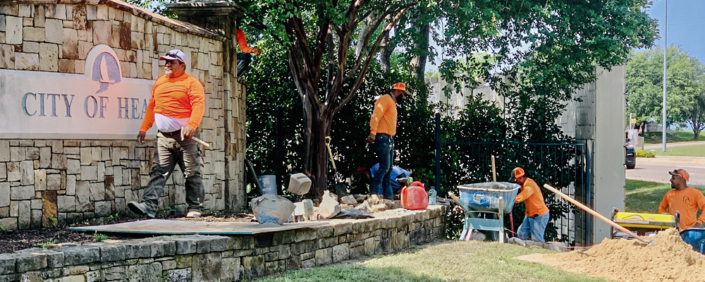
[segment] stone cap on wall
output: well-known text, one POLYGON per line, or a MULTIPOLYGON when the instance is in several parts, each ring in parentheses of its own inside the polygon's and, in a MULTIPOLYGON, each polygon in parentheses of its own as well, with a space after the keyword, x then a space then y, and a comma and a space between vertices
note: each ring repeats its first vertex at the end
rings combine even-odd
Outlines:
POLYGON ((106 5, 132 14, 142 18, 171 28, 179 32, 188 33, 221 41, 225 41, 225 38, 204 28, 197 26, 197 25, 172 19, 152 12, 142 8, 132 5, 120 0, 9 0, 8 3, 37 4, 75 4, 98 5, 106 5))

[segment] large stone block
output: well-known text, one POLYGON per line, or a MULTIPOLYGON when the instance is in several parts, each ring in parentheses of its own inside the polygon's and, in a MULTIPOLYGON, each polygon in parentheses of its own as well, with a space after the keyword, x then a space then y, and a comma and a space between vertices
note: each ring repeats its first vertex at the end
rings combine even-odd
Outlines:
POLYGON ((45 30, 44 28, 40 27, 23 27, 23 40, 26 41, 42 42, 46 41, 45 30))
POLYGON ((112 213, 111 206, 111 202, 107 201, 99 201, 94 203, 95 211, 95 216, 99 217, 103 217, 108 216, 112 213))
POLYGON ((194 255, 192 260, 192 278, 194 282, 199 281, 214 281, 222 279, 222 262, 220 253, 209 253, 207 254, 202 254, 194 255))
POLYGON ((57 208, 58 212, 71 212, 76 210, 75 205, 76 207, 76 197, 74 196, 57 196, 57 208))
POLYGON ((75 195, 76 187, 76 176, 74 175, 67 175, 66 178, 66 195, 75 195))
POLYGON ((0 182, 0 207, 7 207, 10 205, 11 193, 10 183, 8 182, 0 182))
POLYGON ((72 174, 80 174, 81 170, 80 162, 79 160, 69 159, 67 161, 67 173, 72 174))
POLYGON ((33 186, 14 186, 16 187, 11 187, 10 198, 10 199, 15 201, 20 200, 29 200, 33 198, 34 198, 35 193, 34 188, 33 186))
POLYGON ((13 217, 11 218, 0 218, 0 227, 4 228, 6 230, 17 230, 18 228, 18 222, 17 218, 13 217))
POLYGON ((126 245, 101 245, 100 248, 101 260, 102 262, 117 261, 121 261, 125 260, 126 249, 126 245))
POLYGON ((112 33, 111 21, 93 21, 93 44, 109 44, 112 33))
POLYGON ((45 25, 45 32, 46 42, 61 44, 63 43, 63 23, 61 20, 51 19, 47 19, 45 25))
POLYGON ((37 191, 43 191, 47 189, 47 177, 46 170, 42 169, 38 169, 40 170, 34 170, 34 189, 37 191))
POLYGON ((6 162, 11 160, 10 150, 9 141, 4 141, 0 140, 0 162, 6 162))
POLYGON ((69 28, 64 28, 62 32, 63 32, 62 51, 62 58, 71 59, 75 60, 79 59, 78 52, 78 33, 76 30, 69 28))
POLYGON ((0 163, 0 179, 3 179, 7 178, 7 171, 5 163, 0 163))
POLYGON ((333 256, 333 262, 338 262, 343 261, 349 259, 349 248, 348 244, 342 244, 335 246, 332 248, 333 256))
POLYGON ((91 183, 88 181, 77 181, 76 186, 76 211, 88 211, 90 207, 91 202, 90 201, 90 191, 91 183))
POLYGON ((26 229, 30 228, 31 224, 32 215, 31 210, 31 202, 26 200, 24 201, 20 201, 18 204, 18 228, 21 229, 26 229))
POLYGON ((123 266, 117 266, 115 267, 111 267, 103 270, 103 275, 106 281, 122 281, 127 280, 128 276, 127 273, 127 267, 123 266))
POLYGON ((97 166, 81 166, 81 180, 97 180, 97 166))
POLYGON ((162 275, 161 263, 157 263, 147 264, 141 264, 133 265, 128 267, 128 277, 130 282, 159 282, 162 275))
POLYGON ((5 30, 6 36, 5 40, 7 44, 22 44, 23 38, 23 27, 22 18, 10 16, 5 16, 6 23, 5 30))
POLYGON ((33 161, 22 161, 20 163, 21 181, 20 179, 21 185, 33 185, 34 183, 34 166, 33 161))
POLYGON ((54 152, 52 156, 51 167, 54 169, 67 169, 67 156, 63 154, 54 152))
POLYGON ((40 46, 40 70, 45 71, 51 71, 53 72, 58 71, 58 56, 59 50, 57 44, 41 43, 40 46))
POLYGON ((320 249, 315 252, 316 265, 324 265, 331 264, 333 260, 332 259, 332 248, 326 248, 324 249, 320 249))
POLYGON ((40 63, 39 60, 39 54, 33 54, 27 53, 15 52, 15 68, 19 70, 39 70, 40 63))
MULTIPOLYGON (((163 280, 166 282, 172 282, 191 281, 192 279, 191 271, 190 267, 185 269, 181 269, 169 270, 164 272, 165 279, 163 280)), ((232 280, 235 281, 237 280, 232 280)))
POLYGON ((265 265, 265 259, 263 255, 258 256, 250 256, 242 258, 242 263, 243 269, 244 279, 249 279, 251 280, 260 277, 264 275, 265 265))
POLYGON ((40 151, 40 168, 49 168, 51 164, 51 148, 49 147, 43 147, 39 149, 40 151))
POLYGON ((76 246, 74 247, 69 247, 60 249, 64 254, 64 265, 82 265, 100 261, 100 248, 93 246, 76 246))
MULTIPOLYGON (((65 184, 62 185, 62 174, 49 174, 48 176, 47 174, 46 189, 49 190, 65 190, 61 187, 65 188, 65 184)), ((35 186, 36 184, 37 180, 35 178, 35 186)))
POLYGON ((146 258, 150 257, 151 252, 149 244, 144 242, 135 242, 133 243, 129 243, 125 245, 126 249, 125 258, 128 259, 146 258))

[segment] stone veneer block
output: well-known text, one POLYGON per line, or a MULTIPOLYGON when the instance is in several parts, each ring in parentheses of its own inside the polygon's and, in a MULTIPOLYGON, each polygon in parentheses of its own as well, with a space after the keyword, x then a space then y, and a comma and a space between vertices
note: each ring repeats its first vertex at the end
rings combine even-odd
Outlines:
POLYGON ((74 247, 62 248, 58 250, 64 252, 64 265, 76 265, 87 264, 100 261, 100 248, 92 246, 76 246, 74 247))

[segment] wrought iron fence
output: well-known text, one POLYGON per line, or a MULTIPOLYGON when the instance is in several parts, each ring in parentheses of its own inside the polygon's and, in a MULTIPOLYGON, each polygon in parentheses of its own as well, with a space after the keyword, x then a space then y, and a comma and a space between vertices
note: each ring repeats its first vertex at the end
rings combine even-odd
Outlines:
MULTIPOLYGON (((442 142, 437 133, 436 164, 436 187, 440 187, 439 192, 443 194, 452 191, 457 193, 457 185, 492 181, 491 157, 494 156, 497 175, 497 181, 507 181, 513 167, 523 167, 528 177, 533 178, 540 187, 545 183, 560 189, 564 193, 591 207, 590 160, 586 144, 546 143, 498 143, 476 142, 442 142)), ((586 245, 590 243, 590 217, 583 211, 542 188, 546 203, 551 212, 550 222, 545 235, 546 239, 566 242, 572 245, 586 245)), ((513 226, 518 227, 524 217, 524 205, 515 205, 513 212, 513 226)), ((507 227, 511 223, 509 217, 505 217, 507 227)))

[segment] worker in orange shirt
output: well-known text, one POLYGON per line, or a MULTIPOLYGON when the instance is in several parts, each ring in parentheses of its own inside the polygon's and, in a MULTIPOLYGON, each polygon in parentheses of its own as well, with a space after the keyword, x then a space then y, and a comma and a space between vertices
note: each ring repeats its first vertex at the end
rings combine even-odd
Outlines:
POLYGON ((550 216, 549 210, 545 204, 541 190, 534 180, 528 178, 522 168, 518 167, 512 170, 511 177, 509 182, 514 182, 521 185, 520 192, 515 199, 515 203, 525 202, 525 217, 522 223, 517 230, 517 237, 523 240, 530 238, 535 241, 541 242, 545 242, 544 235, 550 216))
POLYGON ((154 155, 151 176, 148 186, 143 195, 143 203, 129 202, 128 207, 136 214, 153 218, 158 206, 159 195, 163 191, 166 181, 178 163, 185 176, 186 202, 188 206, 187 217, 192 218, 201 217, 200 208, 204 193, 200 170, 201 166, 201 152, 197 142, 192 139, 197 133, 205 108, 204 88, 197 78, 185 73, 186 54, 175 48, 159 59, 165 61, 165 74, 159 77, 154 84, 150 101, 138 135, 138 141, 143 144, 147 132, 155 122, 158 129, 156 148, 154 155))
POLYGON ((370 190, 373 193, 381 190, 385 199, 393 200, 393 191, 391 185, 391 175, 394 156, 394 136, 396 135, 397 115, 397 103, 401 102, 407 95, 405 83, 395 83, 392 88, 391 93, 383 95, 376 101, 373 113, 370 120, 370 134, 368 138, 367 143, 375 146, 375 151, 379 161, 379 167, 372 180, 370 190))
POLYGON ((237 42, 242 52, 237 54, 237 75, 238 77, 242 74, 249 69, 249 65, 252 60, 252 53, 254 56, 258 56, 261 54, 261 50, 256 47, 252 48, 247 45, 246 37, 244 33, 241 29, 237 29, 236 36, 237 42))
POLYGON ((679 229, 684 230, 689 228, 702 226, 705 221, 705 197, 701 191, 686 185, 689 179, 689 175, 687 171, 683 169, 677 169, 668 173, 671 175, 671 186, 673 190, 668 191, 665 195, 659 206, 659 213, 669 213, 675 216, 678 211, 680 215, 679 229), (701 216, 697 218, 698 208, 702 212, 701 216))

